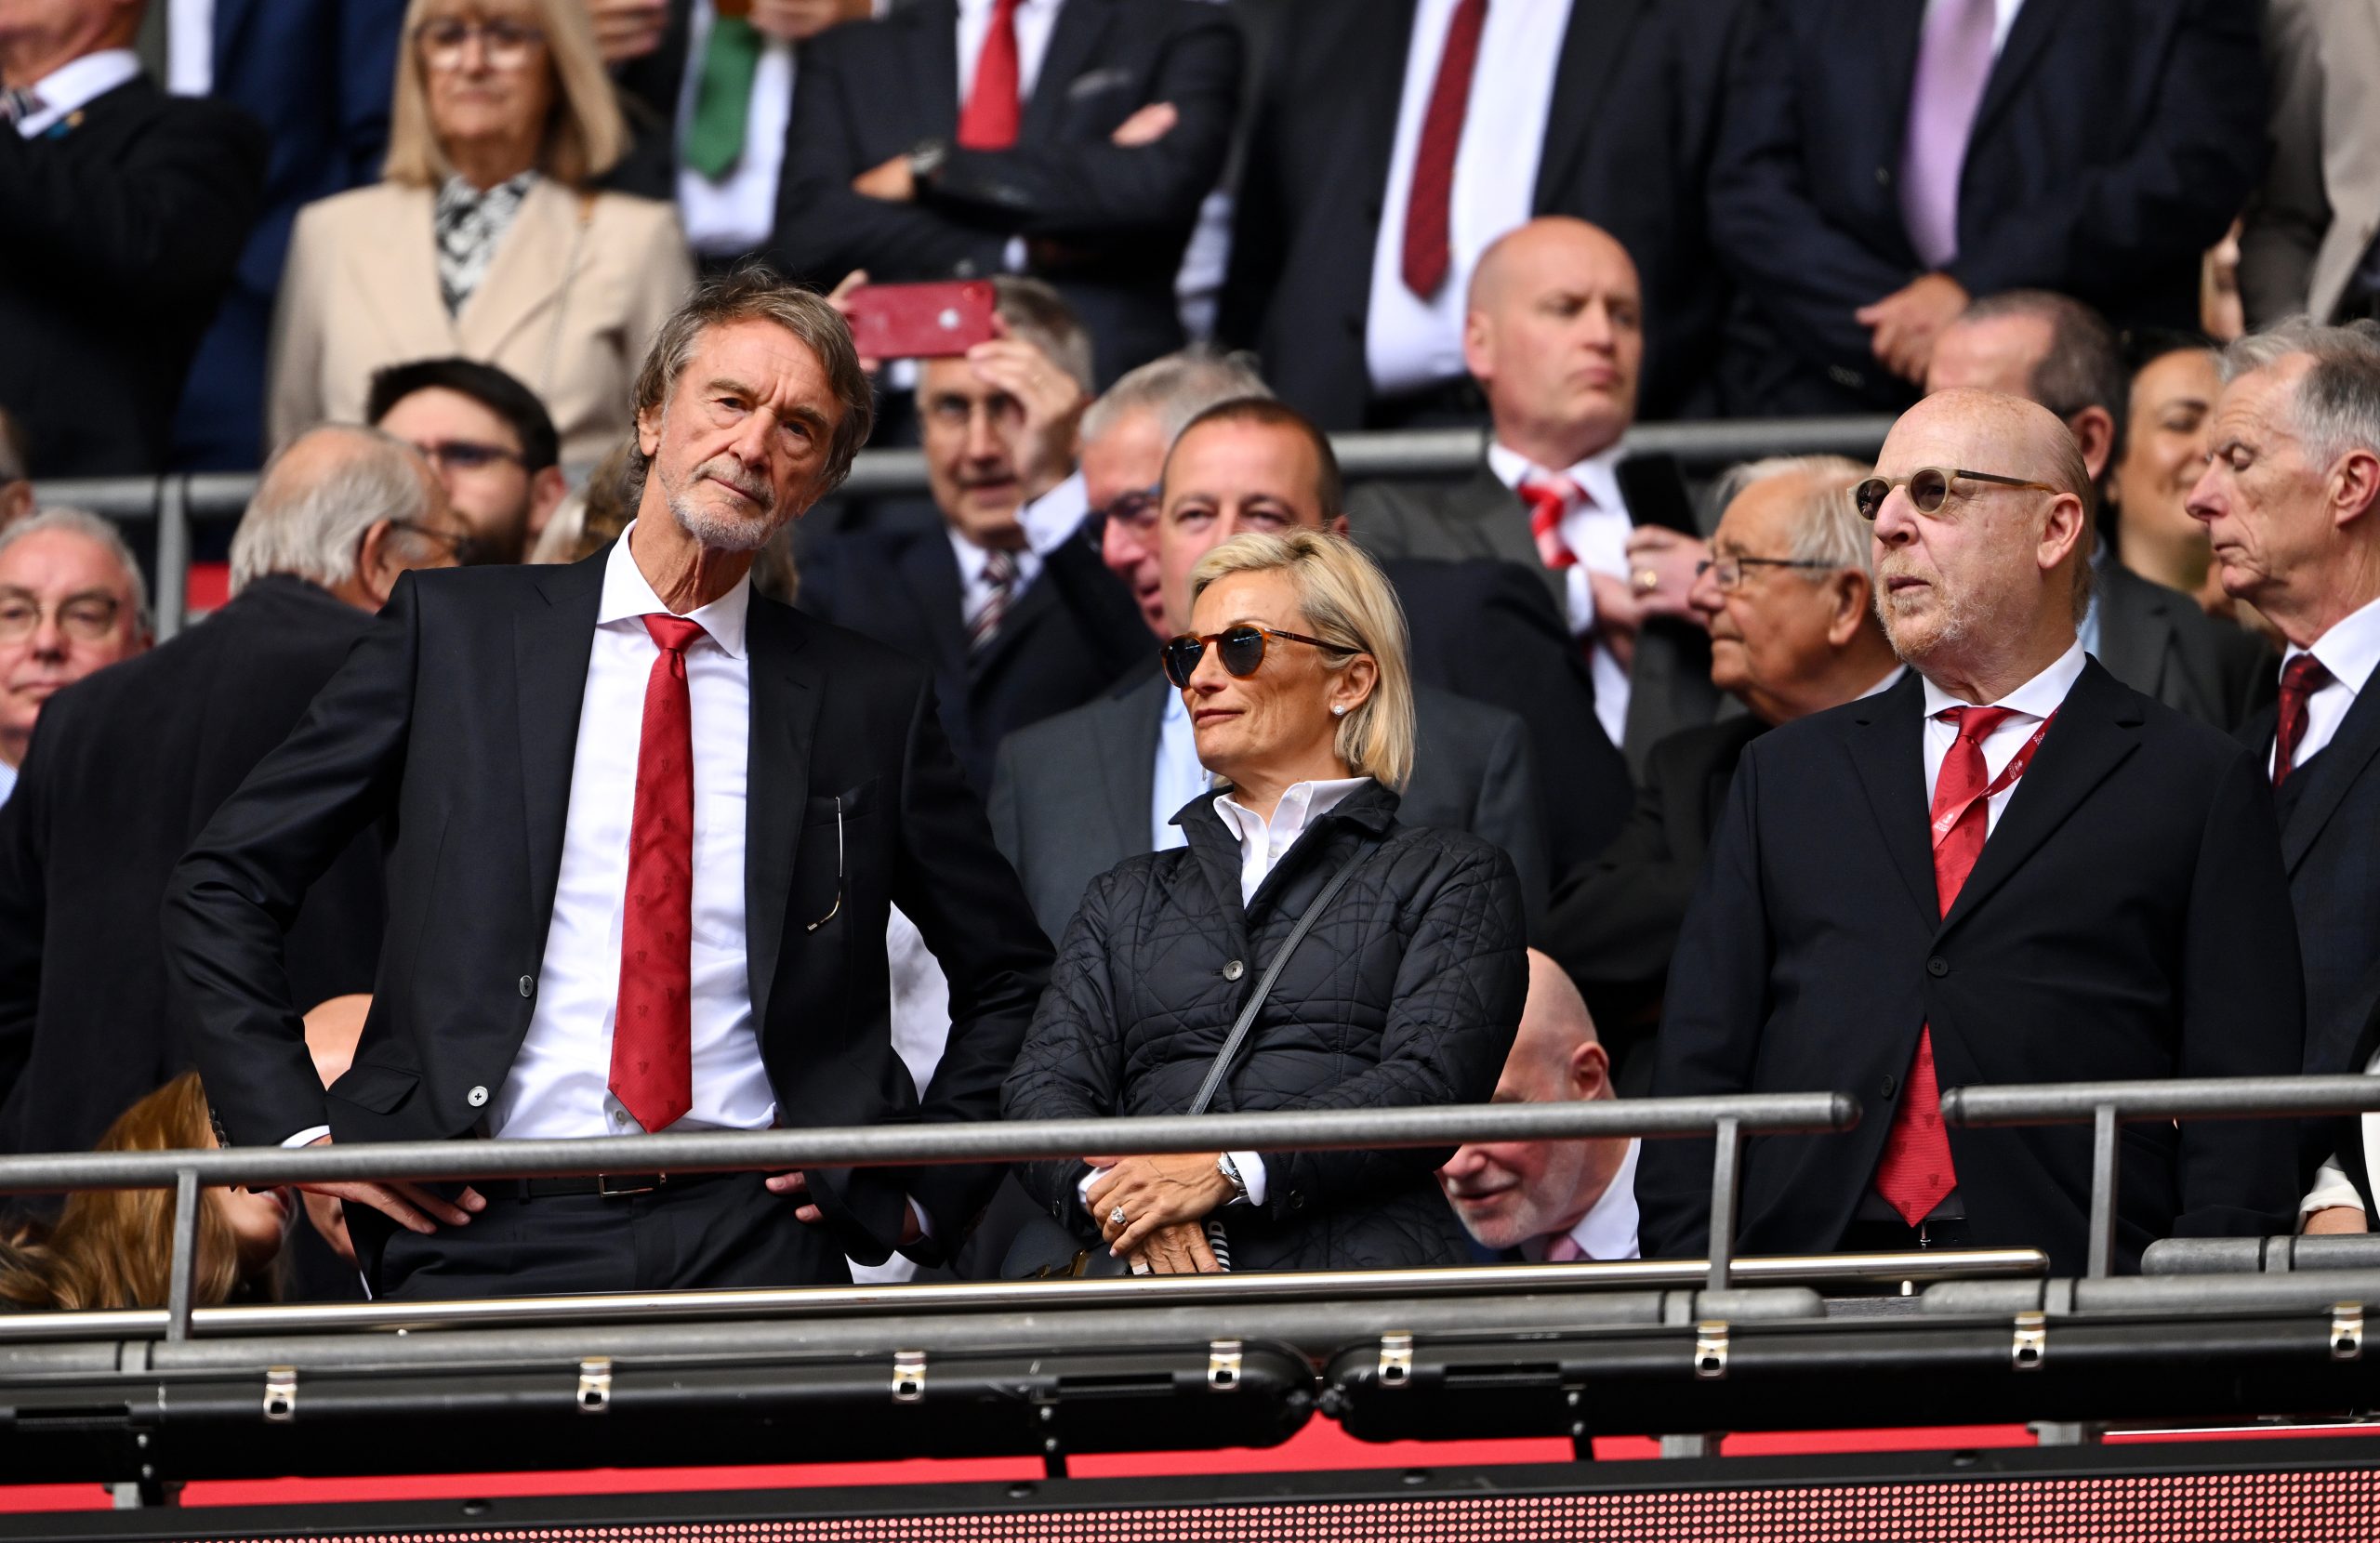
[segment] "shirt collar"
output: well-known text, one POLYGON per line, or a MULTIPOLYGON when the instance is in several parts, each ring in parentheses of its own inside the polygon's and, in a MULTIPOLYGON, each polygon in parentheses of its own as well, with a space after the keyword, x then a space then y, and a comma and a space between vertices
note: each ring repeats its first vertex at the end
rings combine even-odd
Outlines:
POLYGON ((2284 653, 2283 666, 2299 654, 2311 652, 2335 680, 2347 685, 2351 693, 2359 693, 2380 663, 2380 600, 2374 600, 2334 625, 2307 650, 2292 646, 2284 653))
MULTIPOLYGON (((2045 719, 2063 703, 2084 668, 2087 658, 2079 638, 2053 664, 2022 685, 1989 706, 2008 708, 2020 716, 2034 719, 2045 719)), ((1924 680, 1925 716, 1931 719, 1949 708, 1971 706, 1949 694, 1929 679, 1924 680)))
POLYGON ((1217 796, 1215 802, 1217 813, 1237 839, 1246 844, 1269 830, 1292 838, 1354 792, 1372 781, 1368 777, 1305 781, 1293 785, 1284 792, 1269 823, 1236 801, 1229 791, 1217 796))
POLYGON ((1879 695, 1897 684, 1906 673, 1908 666, 1903 664, 1897 664, 1894 667, 1870 687, 1858 693, 1857 700, 1879 695))
POLYGON ((1622 1162, 1593 1207, 1569 1233, 1586 1259, 1613 1260, 1636 1257, 1638 1250, 1639 1220, 1635 1198, 1635 1175, 1641 1141, 1631 1138, 1622 1162))
POLYGON ((43 102, 43 110, 16 125, 24 137, 33 138, 106 94, 142 74, 139 55, 130 49, 105 49, 78 57, 33 84, 33 92, 43 102))
POLYGON ((1490 471, 1509 488, 1516 490, 1531 476, 1563 476, 1585 492, 1599 508, 1617 511, 1623 508, 1616 468, 1624 455, 1624 442, 1619 442, 1568 468, 1560 469, 1542 468, 1500 442, 1491 442, 1487 454, 1490 471))
MULTIPOLYGON (((630 550, 630 537, 637 524, 633 521, 615 543, 608 557, 597 619, 597 626, 639 618, 653 613, 671 614, 641 572, 630 550)), ((712 641, 731 658, 743 659, 746 655, 747 626, 750 598, 750 580, 748 573, 719 599, 688 613, 686 618, 699 624, 712 641)))

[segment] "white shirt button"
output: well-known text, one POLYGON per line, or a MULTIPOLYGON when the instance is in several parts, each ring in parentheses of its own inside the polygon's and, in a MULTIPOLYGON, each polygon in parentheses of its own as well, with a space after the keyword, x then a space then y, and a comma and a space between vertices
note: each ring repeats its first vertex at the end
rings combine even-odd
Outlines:
POLYGON ((626 1127, 630 1123, 630 1115, 624 1110, 615 1110, 612 1116, 613 1122, 615 1126, 626 1127))
POLYGON ((467 1101, 471 1107, 478 1108, 485 1105, 489 1099, 489 1090, 483 1086, 473 1086, 467 1094, 467 1101))

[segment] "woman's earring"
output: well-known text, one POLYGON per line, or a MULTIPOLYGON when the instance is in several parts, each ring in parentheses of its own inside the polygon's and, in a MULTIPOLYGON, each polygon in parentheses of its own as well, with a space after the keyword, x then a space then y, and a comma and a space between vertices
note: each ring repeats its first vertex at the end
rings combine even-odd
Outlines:
POLYGON ((1331 713, 1337 717, 1343 717, 1349 709, 1345 705, 1342 704, 1331 706, 1331 713))

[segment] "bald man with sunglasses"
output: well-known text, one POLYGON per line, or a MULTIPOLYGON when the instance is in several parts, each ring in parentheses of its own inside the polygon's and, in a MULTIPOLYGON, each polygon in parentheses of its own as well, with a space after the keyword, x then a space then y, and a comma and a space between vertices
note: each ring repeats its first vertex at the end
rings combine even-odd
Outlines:
MULTIPOLYGON (((2254 757, 2237 743, 2118 682, 2080 647, 2094 490, 2070 431, 2045 410, 2014 396, 1950 389, 1903 414, 1853 499, 1872 525, 1878 616, 1910 674, 1891 690, 1781 726, 1745 750, 1670 973, 1653 1087, 1656 1097, 1833 1088, 1858 1097, 1864 1117, 1849 1134, 1762 1139, 1747 1149, 1739 1247, 1752 1254, 2038 1246, 2062 1275, 2085 1270, 2091 1159, 2088 1126, 1949 1131, 1939 1117, 1940 1090, 1964 1085, 2288 1074, 2297 1070, 2304 1002, 2276 826, 2254 757)), ((2125 1127, 2117 1193, 2116 1262, 2129 1269, 2149 1240, 2175 1235, 2254 1235, 2287 1230, 2296 1180, 2290 1129, 2276 1122, 2222 1120, 2125 1127)), ((1646 1256, 1697 1256, 1708 1246, 1709 1141, 1648 1142, 1637 1182, 1646 1256)))

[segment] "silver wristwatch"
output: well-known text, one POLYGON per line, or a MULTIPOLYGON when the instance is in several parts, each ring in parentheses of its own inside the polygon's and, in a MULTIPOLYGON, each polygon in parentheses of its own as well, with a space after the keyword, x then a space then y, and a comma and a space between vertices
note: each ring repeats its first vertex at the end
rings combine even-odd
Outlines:
POLYGON ((1234 1192, 1233 1198, 1226 1204, 1246 1204, 1250 1199, 1249 1187, 1229 1152, 1218 1154, 1217 1169, 1231 1186, 1234 1192))

